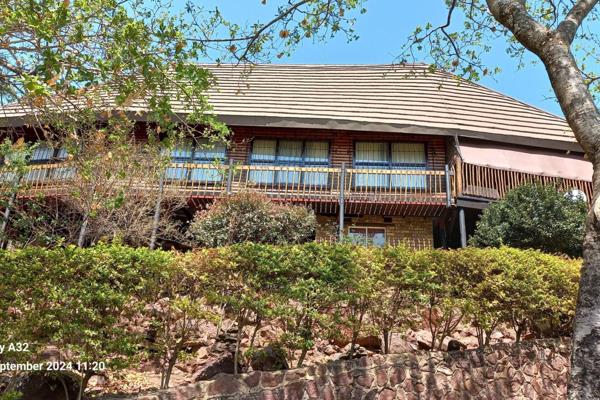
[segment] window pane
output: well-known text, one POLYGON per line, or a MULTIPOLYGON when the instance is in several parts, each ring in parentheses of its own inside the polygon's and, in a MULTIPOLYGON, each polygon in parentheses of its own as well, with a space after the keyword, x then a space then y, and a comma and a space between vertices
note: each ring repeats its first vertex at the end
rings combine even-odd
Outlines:
POLYGON ((366 228, 352 227, 350 229, 349 227, 349 232, 348 237, 351 242, 357 244, 366 245, 367 243, 367 233, 366 228))
MULTIPOLYGON (((392 143, 392 161, 396 169, 419 170, 426 170, 426 162, 425 147, 423 143, 392 143)), ((391 182, 392 187, 399 188, 410 188, 417 189, 426 187, 426 176, 418 174, 409 174, 407 175, 396 175, 392 177, 391 182)))
POLYGON ((379 228, 368 228, 367 233, 368 231, 368 236, 369 244, 372 244, 373 246, 382 247, 386 245, 385 229, 379 228))
POLYGON ((170 180, 186 180, 188 175, 188 169, 183 167, 168 167, 165 171, 165 179, 170 180))
MULTIPOLYGON (((398 188, 426 188, 427 176, 416 173, 415 174, 411 173, 412 174, 403 174, 393 175, 391 178, 391 186, 398 188)), ((426 167, 422 166, 416 167, 410 167, 409 170, 426 170, 426 167)))
POLYGON ((249 174, 249 180, 254 183, 258 184, 262 184, 269 185, 274 184, 275 178, 275 172, 271 170, 268 170, 251 170, 249 174))
POLYGON ((64 160, 66 159, 68 154, 67 155, 67 150, 64 148, 60 148, 56 153, 56 159, 60 160, 64 160))
POLYGON ((297 165, 301 164, 302 160, 302 141, 298 141, 280 140, 279 145, 277 157, 277 161, 283 164, 292 165, 297 165))
POLYGON ((276 153, 276 140, 269 140, 257 139, 253 141, 252 153, 251 156, 251 160, 257 162, 271 162, 275 161, 276 153))
POLYGON ((318 186, 324 186, 328 185, 328 172, 305 172, 303 176, 303 184, 309 187, 318 186))
POLYGON ((194 161, 201 161, 212 162, 216 160, 225 160, 226 149, 225 145, 221 143, 210 142, 208 138, 202 138, 197 141, 196 149, 194 153, 194 161))
POLYGON ((67 180, 73 178, 75 174, 75 168, 71 167, 62 167, 56 169, 52 171, 51 176, 54 179, 63 180, 67 180))
POLYGON ((289 187, 291 185, 296 186, 300 183, 300 179, 301 173, 300 171, 277 171, 277 183, 280 185, 289 187))
POLYGON ((425 151, 425 147, 423 143, 392 143, 391 146, 392 159, 392 163, 397 164, 395 163, 418 165, 424 164, 426 162, 425 151))
POLYGON ((48 174, 48 170, 44 168, 40 168, 38 169, 33 169, 29 171, 24 175, 23 179, 26 181, 40 181, 45 180, 48 174))
POLYGON ((171 152, 171 156, 174 161, 189 161, 192 155, 192 146, 190 141, 185 141, 185 142, 175 145, 171 152))
POLYGON ((307 141, 305 144, 305 162, 311 164, 316 164, 329 165, 329 142, 307 141))
POLYGON ((190 177, 190 181, 196 181, 212 183, 219 182, 222 180, 222 175, 219 170, 214 168, 204 169, 196 168, 191 170, 190 177))
POLYGON ((388 147, 387 143, 358 142, 356 144, 356 153, 355 162, 358 163, 383 164, 387 164, 389 160, 388 155, 388 147))
POLYGON ((39 162, 48 161, 52 158, 54 151, 55 150, 45 144, 41 144, 35 148, 31 155, 30 161, 34 162, 39 162))

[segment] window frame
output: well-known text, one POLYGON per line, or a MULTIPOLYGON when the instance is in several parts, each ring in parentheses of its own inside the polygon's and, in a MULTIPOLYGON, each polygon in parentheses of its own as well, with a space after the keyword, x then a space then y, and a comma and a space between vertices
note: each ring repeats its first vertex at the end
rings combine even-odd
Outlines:
POLYGON ((59 163, 65 161, 67 158, 67 156, 63 157, 59 157, 60 152, 67 150, 63 147, 51 147, 44 143, 45 148, 50 149, 51 153, 50 157, 46 159, 32 160, 33 153, 39 148, 39 146, 35 149, 33 151, 29 156, 27 162, 28 165, 41 165, 59 163))
POLYGON ((428 142, 424 141, 408 141, 386 140, 368 141, 370 140, 355 140, 353 143, 353 155, 352 164, 354 169, 370 169, 368 168, 363 168, 371 166, 376 167, 371 169, 386 169, 395 170, 393 169, 402 170, 409 170, 413 169, 420 170, 419 168, 423 168, 423 170, 429 170, 428 142), (417 166, 416 163, 394 163, 392 160, 392 144, 422 144, 423 146, 424 161, 417 166), (370 162, 357 162, 357 143, 384 143, 386 146, 388 162, 387 163, 379 162, 380 163, 370 162), (406 164, 407 166, 403 168, 402 164, 406 164))
MULTIPOLYGON (((360 243, 361 245, 368 246, 383 247, 388 244, 388 232, 387 227, 383 226, 365 225, 353 225, 348 227, 348 231, 347 233, 349 237, 352 229, 365 229, 365 243, 360 243), (384 235, 384 242, 383 246, 374 246, 373 241, 369 241, 369 233, 368 235, 370 229, 377 230, 382 230, 384 235)), ((354 242, 355 244, 359 244, 359 243, 354 242)))
POLYGON ((370 141, 366 140, 355 140, 352 147, 354 147, 352 165, 355 170, 364 170, 364 173, 358 172, 354 174, 352 183, 353 187, 369 190, 375 190, 379 188, 400 188, 409 190, 426 189, 429 185, 428 178, 424 175, 418 178, 423 183, 419 184, 402 184, 394 183, 393 177, 389 174, 372 174, 369 179, 378 179, 374 182, 370 181, 361 182, 360 179, 373 170, 379 169, 384 170, 409 171, 425 171, 430 170, 428 152, 428 142, 424 141, 409 141, 387 140, 370 141), (396 163, 392 161, 392 153, 393 144, 421 144, 423 147, 424 163, 396 163), (357 143, 383 143, 387 151, 387 162, 357 162, 357 143))
MULTIPOLYGON (((222 158, 204 159, 195 160, 195 154, 201 151, 201 147, 200 149, 199 146, 204 146, 203 144, 199 144, 198 140, 203 138, 193 138, 190 144, 190 157, 172 157, 172 151, 174 150, 169 150, 171 153, 169 156, 172 163, 179 163, 202 164, 209 164, 213 162, 217 159, 221 161, 226 162, 228 159, 229 154, 227 146, 225 146, 222 158), (199 161, 201 162, 194 162, 199 161)), ((175 145, 174 149, 178 147, 175 145)), ((206 137, 202 139, 207 139, 206 137)))
MULTIPOLYGON (((198 141, 201 139, 209 140, 207 144, 210 144, 210 139, 201 137, 201 138, 194 137, 189 139, 189 143, 176 144, 173 148, 168 150, 171 164, 184 164, 184 167, 178 167, 170 166, 166 168, 165 174, 166 180, 177 182, 184 182, 197 181, 204 182, 207 184, 220 184, 223 182, 223 178, 220 174, 218 178, 210 179, 192 179, 194 172, 193 168, 188 168, 185 164, 209 165, 219 160, 222 164, 226 163, 229 157, 229 149, 224 145, 223 157, 205 158, 200 158, 196 159, 195 155, 203 150, 201 146, 206 146, 206 144, 202 144, 198 141), (179 147, 185 151, 189 151, 189 156, 183 157, 173 157, 173 151, 183 144, 185 146, 179 147), (181 168, 182 172, 180 177, 177 176, 177 171, 173 176, 169 176, 171 168, 175 170, 181 168)), ((208 168, 205 170, 200 170, 206 173, 215 172, 215 169, 208 168)))
POLYGON ((275 138, 271 137, 254 137, 251 142, 248 159, 250 165, 265 165, 299 167, 330 168, 331 164, 332 148, 330 140, 299 139, 275 138), (278 160, 281 141, 293 141, 302 143, 301 161, 297 163, 281 162, 278 160), (272 162, 268 161, 257 161, 253 159, 253 154, 254 144, 256 140, 268 140, 275 141, 275 150, 274 159, 272 162), (316 142, 327 143, 328 148, 327 151, 327 162, 306 162, 306 142, 316 142))

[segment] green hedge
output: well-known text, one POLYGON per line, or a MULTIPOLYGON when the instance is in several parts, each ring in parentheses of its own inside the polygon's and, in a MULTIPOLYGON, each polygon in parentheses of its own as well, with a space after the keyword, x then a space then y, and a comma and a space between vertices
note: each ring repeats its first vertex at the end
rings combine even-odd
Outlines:
MULTIPOLYGON (((278 343, 299 366, 317 338, 331 338, 343 332, 352 332, 351 340, 364 333, 381 333, 388 339, 390 331, 400 331, 425 321, 432 334, 431 348, 438 348, 460 323, 475 326, 483 346, 500 324, 513 327, 520 337, 526 332, 537 337, 569 335, 574 314, 581 261, 545 254, 538 251, 511 248, 413 251, 403 247, 370 248, 341 244, 315 244, 276 246, 247 243, 226 247, 181 253, 135 249, 119 245, 102 245, 86 249, 72 247, 49 249, 32 247, 13 251, 0 251, 0 335, 4 342, 25 341, 44 345, 53 344, 67 350, 77 359, 94 361, 109 360, 114 368, 132 362, 150 326, 156 333, 156 354, 178 354, 197 326, 192 323, 204 319, 233 318, 242 326, 275 323, 284 329, 278 343), (179 343, 175 353, 168 347, 179 343)), ((162 363, 168 368, 169 360, 163 358, 162 363)))

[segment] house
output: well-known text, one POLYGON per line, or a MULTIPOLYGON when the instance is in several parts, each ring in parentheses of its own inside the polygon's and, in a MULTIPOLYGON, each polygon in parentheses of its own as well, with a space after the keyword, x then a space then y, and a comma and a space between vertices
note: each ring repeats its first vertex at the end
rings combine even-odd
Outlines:
MULTIPOLYGON (((215 112, 234 131, 230 148, 217 145, 207 150, 198 143, 182 146, 172 151, 172 165, 166 171, 164 183, 179 190, 200 206, 228 193, 244 190, 262 191, 275 200, 308 205, 316 211, 319 223, 317 239, 332 240, 332 228, 356 241, 378 245, 405 242, 414 247, 464 246, 480 211, 518 185, 533 181, 555 185, 591 199, 592 193, 591 175, 592 170, 564 119, 477 84, 464 81, 444 71, 433 71, 426 65, 270 65, 247 67, 227 65, 206 65, 217 79, 217 86, 208 93, 215 112), (217 168, 215 158, 223 166, 217 168)), ((57 181, 67 182, 73 172, 60 163, 64 156, 61 150, 41 147, 32 156, 37 168, 29 183, 40 189, 57 181)), ((16 104, 0 109, 0 127, 20 127, 28 122, 29 114, 16 104)), ((133 102, 127 110, 144 124, 144 102, 133 102)), ((174 112, 186 115, 185 103, 174 104, 174 112)))

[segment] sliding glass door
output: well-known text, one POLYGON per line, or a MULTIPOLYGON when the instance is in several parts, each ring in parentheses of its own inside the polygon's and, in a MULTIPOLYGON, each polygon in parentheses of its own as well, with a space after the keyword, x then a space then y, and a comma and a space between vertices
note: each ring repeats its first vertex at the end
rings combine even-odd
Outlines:
POLYGON ((250 173, 250 180, 258 184, 273 185, 299 185, 322 186, 328 184, 327 179, 328 174, 324 172, 313 171, 309 172, 291 169, 287 170, 277 167, 329 167, 329 143, 324 141, 310 141, 263 139, 254 139, 250 159, 251 165, 265 166, 265 168, 253 169, 250 173))
POLYGON ((357 169, 376 170, 372 172, 355 174, 354 183, 355 187, 370 188, 426 188, 426 176, 418 173, 386 172, 377 170, 415 171, 426 170, 426 155, 424 143, 382 142, 355 142, 355 148, 354 167, 357 169))
POLYGON ((216 143, 211 143, 207 138, 200 138, 194 142, 190 141, 186 141, 178 145, 171 150, 171 158, 172 162, 180 165, 168 167, 165 172, 165 178, 169 180, 184 180, 214 183, 220 182, 224 179, 220 171, 216 164, 224 164, 226 157, 226 148, 224 144, 216 143), (206 165, 207 167, 198 168, 194 168, 193 164, 206 165), (215 164, 214 168, 209 167, 211 164, 215 164))

